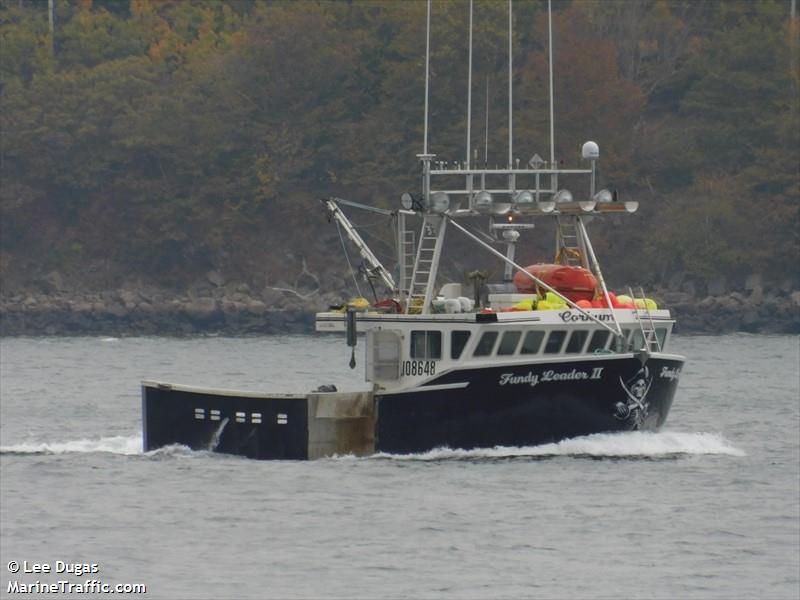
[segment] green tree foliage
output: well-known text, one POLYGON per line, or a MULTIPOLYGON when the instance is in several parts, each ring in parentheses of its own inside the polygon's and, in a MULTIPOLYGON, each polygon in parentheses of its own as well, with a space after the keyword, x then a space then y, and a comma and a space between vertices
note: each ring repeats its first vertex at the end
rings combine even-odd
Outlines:
POLYGON ((785 264, 797 263, 798 242, 797 235, 800 176, 799 171, 800 125, 796 83, 798 74, 790 55, 790 25, 786 2, 724 2, 712 15, 713 31, 692 41, 686 63, 687 85, 679 103, 678 116, 686 143, 681 161, 690 172, 693 183, 678 194, 671 194, 664 215, 668 224, 656 239, 654 251, 703 276, 717 266, 730 275, 755 271, 786 277, 785 264), (691 222, 703 225, 689 238, 679 230, 692 227, 691 222))
MULTIPOLYGON (((422 150, 426 3, 421 1, 287 2, 235 0, 55 0, 55 31, 51 36, 46 1, 0 0, 0 192, 2 269, 80 269, 93 257, 103 257, 119 271, 182 282, 213 266, 259 275, 275 266, 265 262, 285 245, 296 245, 295 231, 309 232, 308 254, 326 260, 322 222, 309 219, 313 197, 332 193, 391 207, 402 190, 418 191, 418 165, 414 156, 422 150)), ((660 0, 573 2, 554 3, 556 159, 576 165, 581 142, 593 138, 602 145, 602 183, 643 200, 637 227, 622 235, 607 224, 596 224, 598 253, 620 278, 646 261, 663 273, 681 269, 702 279, 721 271, 734 278, 757 270, 779 277, 788 261, 798 260, 798 37, 785 0, 727 1, 660 0)), ((466 159, 468 3, 462 1, 433 3, 429 150, 446 161, 466 159)), ((507 163, 507 4, 476 0, 471 148, 491 165, 507 163), (489 136, 484 133, 487 82, 489 86, 489 136)), ((547 23, 544 2, 515 3, 514 153, 524 164, 534 152, 549 158, 547 23)))

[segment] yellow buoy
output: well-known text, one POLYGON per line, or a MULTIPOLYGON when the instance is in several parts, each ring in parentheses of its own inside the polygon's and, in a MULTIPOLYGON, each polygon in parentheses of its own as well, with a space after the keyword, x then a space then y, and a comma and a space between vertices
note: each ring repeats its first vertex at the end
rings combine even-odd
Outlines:
POLYGON ((526 299, 521 301, 514 304, 512 308, 525 311, 530 311, 534 310, 533 300, 529 299, 526 299))
POLYGON ((547 303, 551 305, 552 308, 564 307, 566 304, 562 298, 552 292, 547 292, 545 299, 547 303))
POLYGON ((369 301, 366 298, 360 297, 352 299, 348 302, 347 306, 354 309, 359 310, 366 310, 370 305, 369 301))

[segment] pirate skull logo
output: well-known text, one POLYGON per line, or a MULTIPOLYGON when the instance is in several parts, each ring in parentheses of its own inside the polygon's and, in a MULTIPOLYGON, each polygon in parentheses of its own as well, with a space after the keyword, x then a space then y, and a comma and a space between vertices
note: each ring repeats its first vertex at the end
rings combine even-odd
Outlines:
POLYGON ((625 421, 630 425, 631 429, 637 430, 641 428, 648 414, 649 405, 647 398, 653 379, 650 375, 648 367, 644 366, 625 382, 620 376, 620 383, 626 395, 626 400, 615 403, 615 411, 614 415, 617 419, 625 421))

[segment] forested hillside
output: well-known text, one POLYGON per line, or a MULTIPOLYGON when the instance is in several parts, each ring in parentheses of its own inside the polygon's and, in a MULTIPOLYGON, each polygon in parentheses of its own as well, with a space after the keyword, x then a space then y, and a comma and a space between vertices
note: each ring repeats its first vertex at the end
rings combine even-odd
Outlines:
MULTIPOLYGON (((29 286, 56 271, 72 288, 113 289, 136 282, 181 289, 212 271, 259 290, 271 282, 293 282, 304 265, 332 286, 347 274, 335 228, 327 224, 315 199, 329 194, 394 208, 402 191, 418 191, 424 92, 425 2, 415 1, 280 2, 235 0, 55 0, 52 32, 46 0, 1 0, 0 5, 1 212, 0 270, 5 294, 29 286)), ((614 279, 629 275, 647 284, 680 273, 701 285, 721 276, 734 283, 760 272, 766 281, 798 283, 800 124, 798 116, 798 20, 790 16, 791 0, 554 1, 556 156, 567 164, 579 165, 579 144, 590 138, 600 143, 603 182, 641 203, 640 213, 630 219, 592 224, 599 256, 614 279)), ((444 159, 463 160, 466 105, 467 1, 433 2, 430 149, 444 159)), ((546 2, 516 0, 515 5, 514 145, 523 163, 534 153, 548 154, 546 2)), ((475 2, 473 145, 482 147, 486 82, 490 90, 489 163, 504 163, 507 134, 507 2, 475 2)), ((536 240, 528 247, 534 261, 541 245, 536 240)))

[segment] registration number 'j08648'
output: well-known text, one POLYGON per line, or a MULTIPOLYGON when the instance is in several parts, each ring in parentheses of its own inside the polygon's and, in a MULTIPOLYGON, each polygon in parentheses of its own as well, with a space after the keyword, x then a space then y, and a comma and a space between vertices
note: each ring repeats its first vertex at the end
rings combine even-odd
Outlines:
POLYGON ((401 376, 410 376, 435 375, 436 361, 419 360, 417 361, 403 361, 401 367, 401 376))

